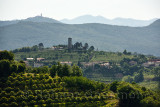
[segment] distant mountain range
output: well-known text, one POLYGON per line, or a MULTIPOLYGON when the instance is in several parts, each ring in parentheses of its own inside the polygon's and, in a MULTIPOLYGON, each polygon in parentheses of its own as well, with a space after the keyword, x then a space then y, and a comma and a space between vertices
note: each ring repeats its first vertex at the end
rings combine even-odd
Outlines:
POLYGON ((65 19, 61 20, 60 21, 67 24, 77 24, 92 23, 97 23, 108 24, 112 25, 127 26, 138 27, 143 26, 147 26, 152 23, 156 20, 157 20, 156 18, 149 20, 139 20, 127 18, 117 18, 110 20, 112 19, 108 19, 104 17, 100 16, 84 15, 85 16, 80 16, 70 20, 69 19, 65 19))
MULTIPOLYGON (((13 24, 4 25, 0 27, 0 50, 10 50, 23 47, 26 46, 32 46, 42 42, 46 47, 50 47, 54 45, 63 44, 67 44, 67 40, 68 36, 73 38, 73 43, 78 41, 83 43, 87 42, 90 46, 91 45, 95 46, 96 49, 108 51, 121 51, 121 52, 125 49, 132 52, 136 52, 146 54, 150 54, 158 56, 160 56, 160 23, 160 19, 157 20, 150 25, 149 26, 141 27, 133 27, 121 26, 102 24, 95 23, 81 24, 64 24, 60 22, 55 20, 49 19, 50 21, 43 21, 44 17, 38 16, 39 17, 29 18, 26 20, 19 21, 13 24), (37 20, 34 19, 37 18, 37 20)), ((46 19, 48 20, 48 18, 44 18, 46 19)))
POLYGON ((158 19, 156 18, 149 20, 141 20, 122 18, 116 18, 111 20, 101 16, 83 15, 84 16, 80 16, 76 18, 70 20, 68 19, 64 19, 59 21, 54 19, 41 16, 37 16, 28 18, 27 19, 19 20, 3 21, 0 21, 0 26, 4 26, 19 23, 17 22, 24 21, 39 22, 55 23, 59 23, 72 24, 78 24, 93 23, 98 23, 105 24, 114 25, 125 26, 136 27, 140 27, 147 26, 154 22, 154 21, 158 19))

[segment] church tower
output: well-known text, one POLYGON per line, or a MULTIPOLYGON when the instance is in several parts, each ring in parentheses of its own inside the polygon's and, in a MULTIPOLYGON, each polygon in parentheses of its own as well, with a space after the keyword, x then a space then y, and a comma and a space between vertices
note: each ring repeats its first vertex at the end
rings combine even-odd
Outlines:
POLYGON ((72 38, 68 38, 68 49, 71 50, 72 48, 72 38))

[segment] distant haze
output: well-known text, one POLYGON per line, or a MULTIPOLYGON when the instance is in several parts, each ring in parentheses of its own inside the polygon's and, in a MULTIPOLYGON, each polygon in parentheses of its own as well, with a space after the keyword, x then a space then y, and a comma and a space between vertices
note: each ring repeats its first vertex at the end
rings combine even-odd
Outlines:
POLYGON ((152 23, 156 20, 158 19, 156 18, 149 20, 139 20, 128 18, 117 18, 110 20, 112 19, 108 19, 102 16, 98 16, 86 15, 82 15, 84 16, 80 16, 73 19, 66 19, 60 20, 61 22, 69 24, 77 24, 92 23, 98 23, 107 24, 114 25, 127 26, 138 27, 143 26, 147 26, 152 23))
POLYGON ((0 20, 7 20, 20 19, 24 19, 28 17, 33 17, 37 15, 43 14, 43 16, 53 18, 59 20, 61 20, 65 18, 70 19, 72 19, 78 16, 81 16, 85 14, 90 14, 96 16, 100 15, 110 19, 113 19, 117 17, 128 18, 136 19, 141 20, 149 20, 155 18, 160 18, 160 0, 0 0, 0 20))
POLYGON ((0 26, 4 26, 8 25, 15 24, 21 21, 25 21, 40 22, 55 23, 73 24, 79 24, 92 23, 96 23, 107 24, 114 25, 125 26, 138 27, 147 26, 154 22, 154 21, 158 19, 155 18, 150 20, 140 20, 132 19, 120 18, 116 18, 112 20, 110 19, 108 19, 102 16, 98 16, 86 15, 80 16, 73 19, 68 19, 58 20, 60 21, 51 18, 40 16, 42 15, 37 15, 39 16, 32 17, 26 18, 28 19, 18 20, 12 20, 4 21, 0 21, 0 26))

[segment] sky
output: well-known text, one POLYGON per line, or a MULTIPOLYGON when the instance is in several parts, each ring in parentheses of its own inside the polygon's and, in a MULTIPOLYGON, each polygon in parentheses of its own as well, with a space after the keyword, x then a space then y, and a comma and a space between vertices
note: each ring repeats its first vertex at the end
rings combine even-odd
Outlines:
POLYGON ((99 16, 97 15, 103 16, 109 19, 111 19, 119 17, 126 18, 130 18, 144 20, 148 20, 154 18, 160 18, 160 0, 0 0, 0 20, 7 20, 24 19, 29 17, 33 17, 41 14, 41 12, 44 17, 49 17, 55 19, 60 20, 65 18, 70 19, 83 15, 88 15, 99 16))

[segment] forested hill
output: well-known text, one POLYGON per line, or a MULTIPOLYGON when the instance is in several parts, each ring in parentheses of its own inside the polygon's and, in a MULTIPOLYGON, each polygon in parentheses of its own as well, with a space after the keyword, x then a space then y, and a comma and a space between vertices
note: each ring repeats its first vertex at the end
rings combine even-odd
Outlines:
POLYGON ((19 22, 24 21, 39 22, 43 22, 52 23, 61 23, 61 22, 51 18, 40 16, 36 16, 34 17, 30 17, 26 19, 18 20, 2 21, 0 21, 0 26, 5 26, 9 25, 16 24, 19 22))
POLYGON ((122 51, 125 49, 132 52, 136 52, 146 54, 151 54, 156 55, 158 56, 160 52, 159 48, 160 44, 160 20, 157 20, 152 24, 148 26, 144 27, 136 27, 118 26, 103 24, 98 24, 94 23, 90 24, 79 24, 73 25, 58 23, 35 22, 22 21, 16 24, 0 27, 0 50, 9 50, 26 46, 32 46, 39 43, 43 43, 45 47, 50 47, 54 45, 61 44, 67 44, 67 40, 68 36, 73 38, 73 42, 75 42, 79 41, 84 43, 85 42, 90 43, 88 44, 93 45, 100 50, 111 51, 122 51))

